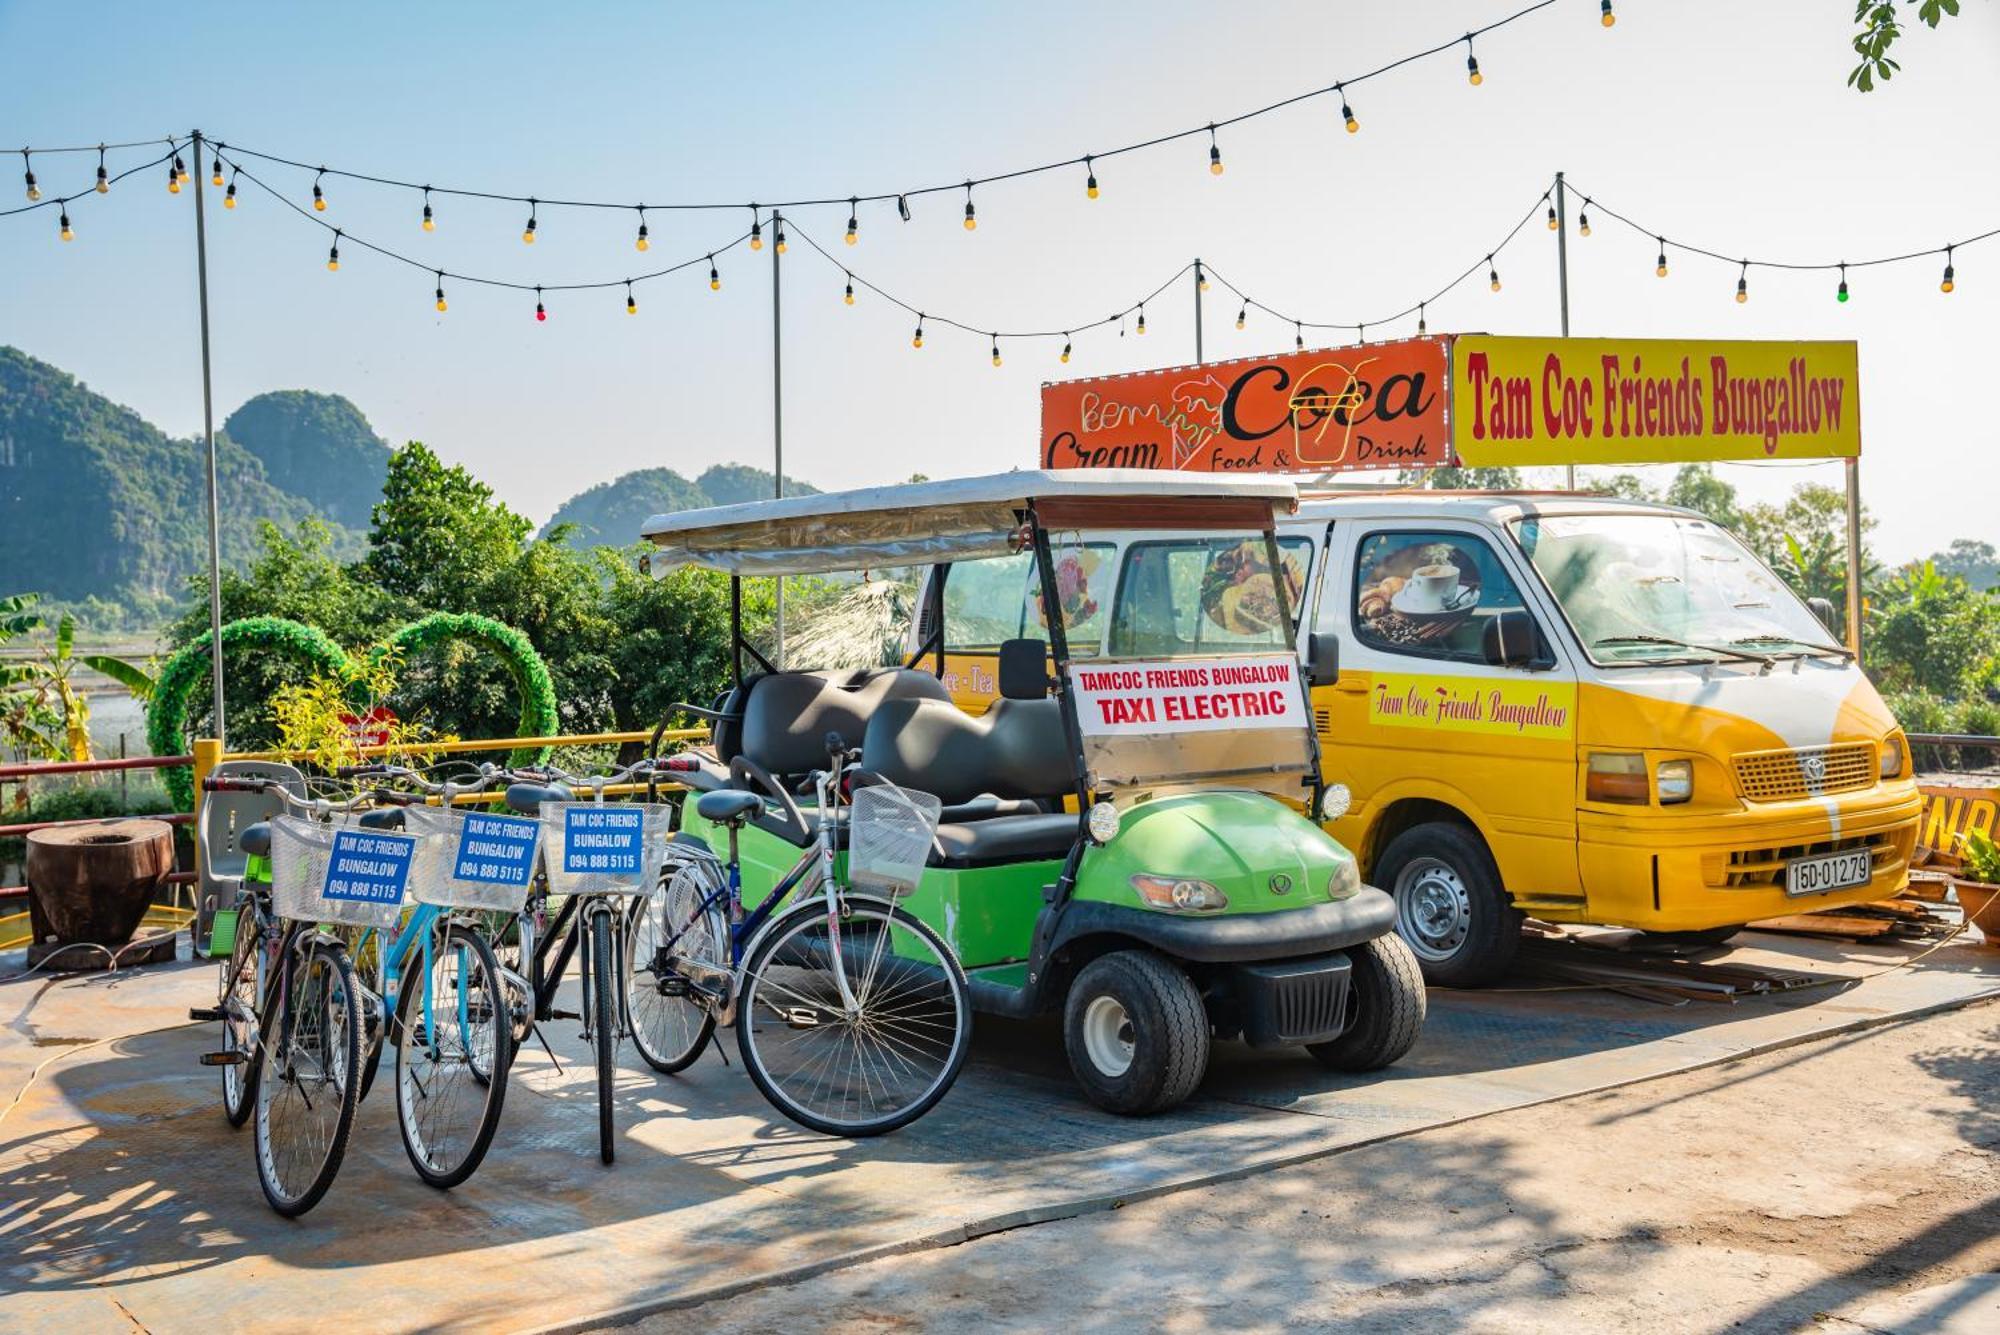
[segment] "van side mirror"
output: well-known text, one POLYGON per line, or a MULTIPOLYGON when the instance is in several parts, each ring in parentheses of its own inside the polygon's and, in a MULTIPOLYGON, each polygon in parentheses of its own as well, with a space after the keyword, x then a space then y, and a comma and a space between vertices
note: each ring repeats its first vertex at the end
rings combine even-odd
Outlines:
POLYGON ((1815 596, 1805 600, 1808 608, 1828 631, 1837 633, 1836 619, 1837 615, 1834 605, 1829 598, 1815 596))
POLYGON ((1520 610, 1506 610, 1490 618, 1483 631, 1481 646, 1483 660, 1489 665, 1503 667, 1531 667, 1547 661, 1548 655, 1543 645, 1538 627, 1530 613, 1520 610))
POLYGON ((1339 676, 1339 640, 1332 634, 1310 633, 1307 642, 1307 670, 1308 684, 1315 687, 1335 685, 1339 676))
POLYGON ((1047 663, 1048 649, 1045 640, 1029 638, 1016 638, 1004 641, 999 647, 998 662, 999 693, 1002 698, 1013 700, 1036 700, 1046 697, 1049 681, 1047 663))

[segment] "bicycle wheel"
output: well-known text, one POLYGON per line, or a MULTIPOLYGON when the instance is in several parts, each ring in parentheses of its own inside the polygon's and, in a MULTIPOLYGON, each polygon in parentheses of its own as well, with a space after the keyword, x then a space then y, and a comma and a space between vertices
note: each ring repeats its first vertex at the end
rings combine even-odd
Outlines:
POLYGON ((658 1072, 673 1074, 691 1065, 704 1050, 715 1028, 714 1013, 701 994, 673 966, 674 957, 721 968, 729 964, 728 927, 719 908, 703 907, 714 887, 697 865, 678 865, 648 897, 635 901, 627 924, 626 985, 634 1042, 644 1060, 658 1072))
POLYGON ((462 925, 452 924, 432 948, 427 969, 421 952, 415 953, 403 981, 397 1009, 396 1100, 402 1142, 418 1174, 427 1183, 444 1190, 462 1183, 475 1171, 491 1144, 505 1098, 509 1019, 493 953, 484 937, 462 925))
POLYGON ((224 1052, 241 1054, 243 1061, 222 1066, 224 1112, 231 1128, 240 1128, 253 1111, 257 1080, 258 991, 262 941, 257 917, 247 900, 239 905, 232 955, 224 968, 219 1009, 223 1012, 224 1052))
POLYGON ((260 1183, 272 1208, 288 1218, 303 1215, 319 1202, 337 1174, 346 1149, 358 1100, 357 1076, 361 1057, 361 1009, 355 971, 343 948, 317 940, 299 948, 288 977, 277 979, 285 1003, 267 1005, 256 1096, 255 1142, 260 1183))
POLYGON ((878 900, 847 898, 833 933, 824 900, 814 900, 790 911, 766 932, 745 964, 737 1016, 738 1040, 745 1066, 765 1098, 794 1121, 811 1129, 852 1138, 881 1134, 907 1124, 936 1104, 955 1081, 970 1045, 971 1011, 965 977, 952 951, 933 930, 911 915, 878 900), (857 1006, 848 1013, 835 968, 844 975, 857 1006))
POLYGON ((606 1165, 614 1161, 613 1088, 615 1076, 615 1049, 617 1041, 618 997, 617 976, 613 971, 613 913, 607 905, 592 910, 588 924, 590 959, 587 991, 590 1000, 597 1076, 600 1146, 600 1157, 606 1165))

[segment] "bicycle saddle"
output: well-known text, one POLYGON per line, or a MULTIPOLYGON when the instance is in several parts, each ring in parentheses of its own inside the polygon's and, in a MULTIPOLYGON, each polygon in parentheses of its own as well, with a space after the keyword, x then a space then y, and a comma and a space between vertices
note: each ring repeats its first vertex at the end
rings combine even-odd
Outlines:
POLYGON ((359 817, 357 823, 361 828, 396 830, 402 829, 404 825, 404 812, 399 808, 390 807, 372 810, 362 813, 359 817))
POLYGON ((703 820, 720 824, 735 824, 764 813, 764 800, 759 794, 737 789, 723 789, 700 794, 695 803, 696 812, 703 820))
POLYGON ((243 828, 239 831, 237 840, 239 848, 247 855, 263 857, 269 856, 271 847, 271 824, 261 821, 243 828))
POLYGON ((543 802, 564 802, 572 800, 572 794, 568 788, 558 785, 542 785, 526 783, 510 784, 506 792, 506 804, 516 811, 528 814, 538 814, 543 802))

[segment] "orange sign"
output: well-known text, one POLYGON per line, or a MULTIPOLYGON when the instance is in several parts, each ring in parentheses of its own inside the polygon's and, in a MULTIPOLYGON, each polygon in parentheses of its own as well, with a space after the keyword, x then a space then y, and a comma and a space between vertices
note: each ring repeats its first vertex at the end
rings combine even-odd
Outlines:
POLYGON ((1132 467, 1212 472, 1311 472, 1432 466, 1449 462, 1447 339, 1427 338, 1214 363, 1043 385, 1041 462, 1048 468, 1132 467))
POLYGON ((1968 833, 1980 833, 1992 838, 2000 838, 2000 788, 1969 779, 1963 784, 1944 782, 1922 782, 1919 786, 1923 801, 1919 840, 1920 849, 1958 856, 1960 839, 1968 833))

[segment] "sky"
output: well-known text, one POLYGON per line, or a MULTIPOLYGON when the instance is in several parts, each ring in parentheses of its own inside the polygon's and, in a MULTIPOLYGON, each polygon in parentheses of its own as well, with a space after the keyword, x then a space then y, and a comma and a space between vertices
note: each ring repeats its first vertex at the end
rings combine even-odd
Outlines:
MULTIPOLYGON (((1485 255, 1563 170, 1574 187, 1667 236, 1749 257, 1828 262, 1930 247, 2000 226, 2000 3, 1972 0, 1937 33, 1914 27, 1897 47, 1903 73, 1867 96, 1847 88, 1851 7, 1839 0, 1620 0, 1608 31, 1593 0, 1564 0, 1478 42, 1483 85, 1469 86, 1461 48, 1352 89, 1360 134, 1343 132, 1336 102, 1317 98, 1219 133, 1227 172, 1210 175, 1205 135, 1098 162, 1101 197, 1087 200, 1081 167, 980 188, 976 232, 962 229, 963 191, 861 209, 859 244, 841 246, 846 203, 791 214, 840 264, 794 240, 781 265, 785 471, 826 488, 1033 466, 1042 381, 1192 362, 1194 297, 1186 280, 1148 305, 1146 333, 1082 332, 1065 367, 1055 340, 1006 342, 996 369, 985 338, 932 325, 916 351, 909 316, 866 291, 845 306, 842 267, 925 310, 986 329, 1067 329, 1142 298, 1196 256, 1266 305, 1320 321, 1370 320, 1404 308, 1485 255)), ((648 5, 0 3, 0 146, 67 145, 204 133, 281 157, 407 180, 550 198, 685 202, 845 196, 963 181, 1197 127, 1385 63, 1506 15, 1519 0, 1312 3, 648 5)), ((650 252, 634 251, 635 212, 540 208, 531 248, 520 204, 436 197, 437 231, 422 233, 415 193, 329 177, 325 221, 347 230, 339 272, 327 272, 328 233, 250 183, 208 219, 217 421, 256 392, 301 387, 347 395, 392 444, 420 438, 539 521, 576 491, 639 467, 771 462, 772 248, 721 255, 722 292, 707 289, 707 264, 638 287, 635 317, 619 289, 544 296, 448 283, 448 313, 433 310, 434 275, 369 253, 366 240, 435 267, 529 284, 613 280, 701 256, 744 231, 747 210, 649 213, 650 252)), ((1936 259, 1850 273, 1852 301, 1835 302, 1836 275, 1751 270, 1751 301, 1734 303, 1735 266, 1676 256, 1668 280, 1653 276, 1654 242, 1599 215, 1569 250, 1573 334, 1858 340, 1862 373, 1863 492, 1883 558, 1919 557, 1962 535, 2000 543, 2000 443, 1991 389, 2000 341, 2000 237, 1960 252, 1955 294, 1940 295, 1936 259)), ((177 435, 202 424, 192 190, 169 196, 161 168, 75 202, 68 245, 48 212, 0 219, 0 341, 52 362, 177 435)), ((1536 220, 1498 257, 1502 292, 1473 280, 1429 309, 1431 331, 1557 332, 1556 239, 1536 220)), ((1211 359, 1289 349, 1292 328, 1255 313, 1240 333, 1229 296, 1211 289, 1204 312, 1211 359)), ((1724 468, 1750 498, 1777 499, 1802 479, 1840 483, 1839 465, 1724 468)), ((45 192, 87 192, 95 157, 35 160, 45 192)), ((310 201, 312 173, 246 160, 247 169, 298 204, 310 201)), ((0 208, 22 202, 18 160, 0 179, 0 208)))

